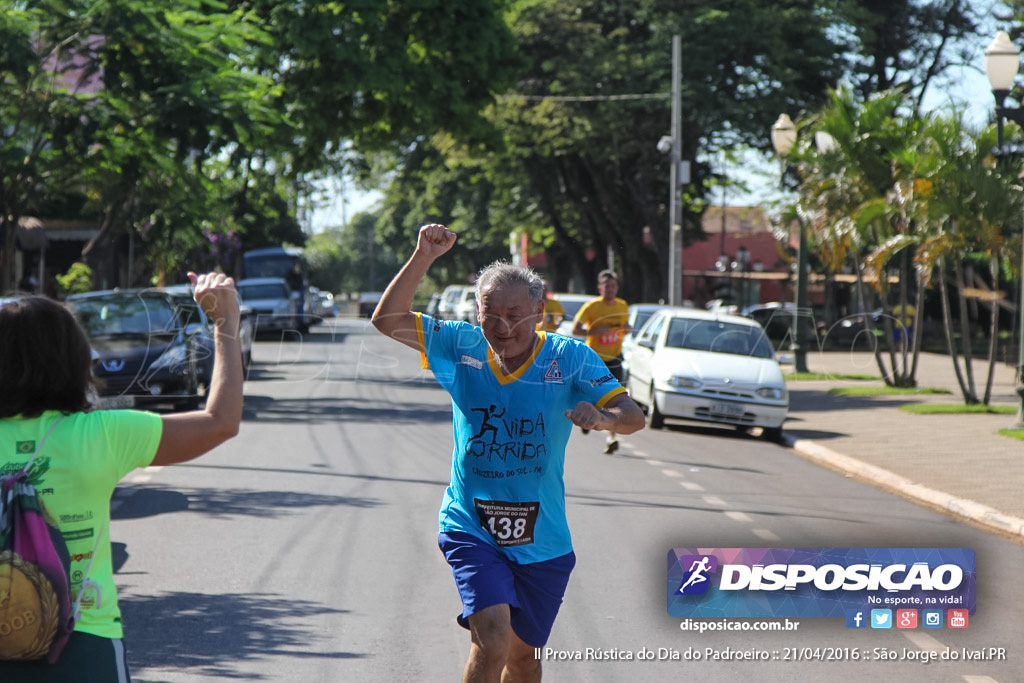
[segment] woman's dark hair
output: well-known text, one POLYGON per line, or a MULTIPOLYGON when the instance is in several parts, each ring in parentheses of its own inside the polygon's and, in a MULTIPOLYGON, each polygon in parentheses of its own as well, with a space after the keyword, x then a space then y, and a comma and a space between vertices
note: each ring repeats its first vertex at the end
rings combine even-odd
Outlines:
POLYGON ((71 312, 58 302, 41 296, 21 296, 0 305, 0 418, 18 416, 35 417, 48 410, 58 410, 66 413, 85 411, 91 408, 89 397, 93 382, 91 349, 87 336, 71 312))

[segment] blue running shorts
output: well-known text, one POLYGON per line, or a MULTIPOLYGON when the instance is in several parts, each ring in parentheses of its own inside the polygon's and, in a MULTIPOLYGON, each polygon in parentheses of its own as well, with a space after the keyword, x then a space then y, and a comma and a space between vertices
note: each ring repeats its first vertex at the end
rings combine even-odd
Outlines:
POLYGON ((450 566, 463 603, 463 610, 456 621, 468 630, 468 617, 479 610, 498 604, 509 604, 512 629, 521 640, 532 647, 541 647, 546 644, 562 601, 576 559, 574 552, 546 561, 527 564, 517 564, 508 559, 498 548, 471 534, 460 532, 441 532, 439 536, 439 546, 450 566))

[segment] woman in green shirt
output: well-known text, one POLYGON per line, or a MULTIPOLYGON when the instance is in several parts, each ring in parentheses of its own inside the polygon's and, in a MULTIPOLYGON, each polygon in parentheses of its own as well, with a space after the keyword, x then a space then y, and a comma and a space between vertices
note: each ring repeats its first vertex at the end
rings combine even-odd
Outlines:
POLYGON ((194 459, 237 434, 241 420, 243 375, 238 340, 239 306, 233 280, 222 274, 189 274, 197 301, 215 326, 215 357, 213 375, 204 410, 164 415, 135 410, 93 410, 91 398, 94 394, 91 351, 88 339, 72 314, 61 303, 39 296, 19 297, 0 306, 0 474, 7 475, 22 471, 39 443, 46 441, 32 465, 32 480, 47 510, 57 522, 71 555, 72 596, 82 593, 79 619, 57 662, 0 660, 0 681, 7 683, 60 683, 87 680, 91 683, 129 683, 121 621, 113 578, 109 526, 110 499, 118 481, 135 468, 175 464, 194 459))

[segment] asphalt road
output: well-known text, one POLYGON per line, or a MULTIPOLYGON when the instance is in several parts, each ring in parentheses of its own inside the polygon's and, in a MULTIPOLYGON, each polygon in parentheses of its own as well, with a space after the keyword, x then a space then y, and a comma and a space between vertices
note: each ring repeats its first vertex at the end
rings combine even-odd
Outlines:
MULTIPOLYGON (((813 465, 778 446, 726 430, 691 428, 645 431, 626 438, 618 455, 602 455, 603 435, 574 433, 567 456, 568 512, 578 560, 544 663, 546 681, 843 681, 847 683, 918 680, 981 683, 1021 681, 1024 619, 1016 592, 1024 548, 813 465), (839 619, 800 619, 797 630, 688 632, 666 612, 666 554, 672 547, 933 547, 974 547, 978 566, 978 609, 967 630, 851 630, 839 619), (966 654, 1004 647, 1005 660, 965 660, 966 654), (765 652, 768 660, 736 659, 765 652)), ((142 470, 129 476, 115 494, 112 534, 133 679, 136 683, 228 681, 374 682, 460 680, 469 635, 455 624, 459 600, 436 543, 436 511, 450 471, 450 403, 410 350, 375 334, 363 320, 339 319, 315 328, 302 341, 259 340, 246 390, 246 417, 239 437, 190 465, 142 470)))

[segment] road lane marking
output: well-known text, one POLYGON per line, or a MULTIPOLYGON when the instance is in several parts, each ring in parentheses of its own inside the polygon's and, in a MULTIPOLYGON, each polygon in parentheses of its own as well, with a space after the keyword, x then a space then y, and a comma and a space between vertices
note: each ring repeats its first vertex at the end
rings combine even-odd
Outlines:
POLYGON ((988 676, 980 676, 966 675, 962 677, 966 683, 998 683, 997 680, 988 676))
POLYGON ((692 482, 684 481, 680 481, 679 484, 683 487, 690 491, 698 492, 706 490, 700 485, 692 482))
POLYGON ((704 496, 703 500, 710 505, 713 505, 723 507, 727 507, 727 503, 719 497, 715 496, 704 496))
POLYGON ((663 469, 662 472, 665 476, 678 478, 684 475, 676 470, 668 469, 663 469))
POLYGON ((752 529, 752 532, 757 536, 765 540, 770 541, 781 541, 781 537, 766 529, 752 529))
POLYGON ((927 651, 942 652, 946 650, 946 646, 931 635, 924 633, 917 633, 909 631, 905 631, 903 635, 921 650, 927 651))
POLYGON ((743 512, 737 511, 725 511, 725 515, 729 518, 737 522, 742 523, 750 523, 754 519, 747 514, 743 512))

